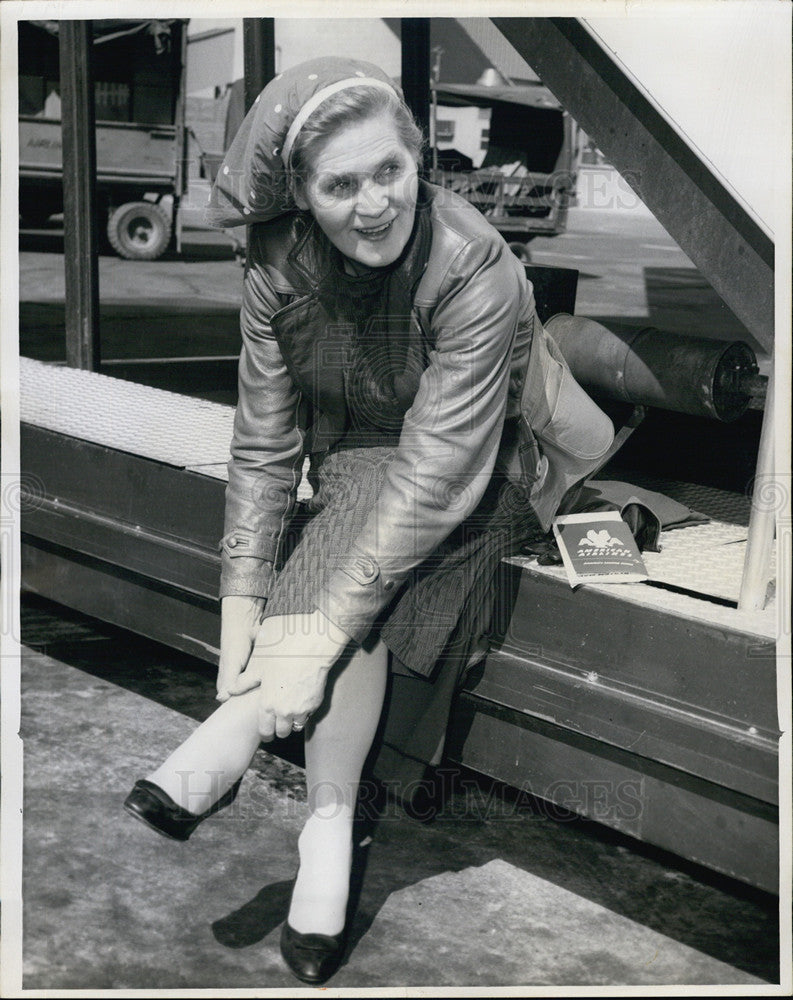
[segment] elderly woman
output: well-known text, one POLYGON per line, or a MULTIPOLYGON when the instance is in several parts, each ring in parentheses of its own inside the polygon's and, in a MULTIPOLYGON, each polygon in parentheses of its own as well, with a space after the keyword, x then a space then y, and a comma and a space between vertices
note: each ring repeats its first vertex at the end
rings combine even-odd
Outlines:
MULTIPOLYGON (((530 522, 530 504, 546 527, 565 493, 592 467, 611 442, 611 426, 576 386, 536 318, 532 292, 521 265, 482 216, 459 197, 418 180, 423 138, 394 84, 376 66, 355 60, 326 57, 280 73, 260 94, 233 143, 214 189, 208 219, 219 226, 251 224, 241 320, 243 342, 222 551, 222 635, 217 689, 221 706, 148 778, 138 782, 125 803, 129 811, 165 835, 185 840, 201 820, 231 800, 259 742, 304 730, 309 816, 298 841, 300 864, 281 941, 282 956, 298 979, 323 983, 342 959, 350 874, 353 818, 361 773, 380 721, 389 670, 445 690, 446 714, 455 679, 486 632, 493 606, 492 581, 500 559, 518 547, 530 522), (299 538, 289 553, 287 532, 306 455, 314 494, 302 516, 299 538)), ((446 716, 439 712, 429 742, 441 747, 446 716)))

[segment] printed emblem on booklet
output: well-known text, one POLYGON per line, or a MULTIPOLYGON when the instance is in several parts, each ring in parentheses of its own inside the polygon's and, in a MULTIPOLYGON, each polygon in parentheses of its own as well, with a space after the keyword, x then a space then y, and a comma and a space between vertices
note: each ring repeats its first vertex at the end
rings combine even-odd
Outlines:
POLYGON ((571 586, 575 587, 583 583, 602 582, 618 583, 648 580, 648 573, 631 530, 618 512, 587 513, 558 516, 554 521, 553 529, 571 586))

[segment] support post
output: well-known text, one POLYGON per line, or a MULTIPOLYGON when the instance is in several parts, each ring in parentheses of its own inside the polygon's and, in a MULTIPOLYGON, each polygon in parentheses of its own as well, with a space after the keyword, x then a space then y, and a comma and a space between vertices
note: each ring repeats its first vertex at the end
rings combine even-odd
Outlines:
POLYGON ((275 75, 275 26, 273 18, 244 18, 243 25, 244 64, 245 88, 245 112, 249 110, 259 93, 275 75))
POLYGON ((95 110, 92 65, 93 47, 92 21, 60 20, 59 25, 59 42, 62 125, 64 216, 66 362, 68 366, 97 371, 100 364, 98 256, 96 180, 96 145, 95 110))
MULTIPOLYGON (((401 85, 405 100, 425 134, 429 136, 430 120, 430 77, 431 69, 430 18, 402 18, 401 23, 401 85)), ((426 162, 425 168, 430 165, 426 162)))
POLYGON ((774 472, 774 374, 773 363, 768 385, 758 455, 744 565, 738 604, 738 609, 748 611, 762 610, 765 604, 769 577, 770 556, 774 537, 776 506, 778 494, 773 478, 774 472))

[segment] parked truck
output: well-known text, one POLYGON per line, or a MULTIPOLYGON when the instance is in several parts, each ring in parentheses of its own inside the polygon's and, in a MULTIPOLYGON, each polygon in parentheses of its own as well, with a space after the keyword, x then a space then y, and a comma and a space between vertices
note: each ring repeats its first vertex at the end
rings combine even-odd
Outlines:
MULTIPOLYGON (((93 22, 98 206, 111 247, 125 259, 152 260, 160 257, 173 241, 180 243, 180 201, 186 191, 184 97, 186 20, 101 20, 93 22)), ((60 103, 58 21, 28 21, 19 23, 19 209, 21 225, 38 227, 63 209, 63 178, 60 103)))
POLYGON ((525 263, 530 263, 529 242, 538 235, 551 236, 565 232, 568 206, 574 202, 580 158, 580 134, 574 121, 545 86, 539 83, 518 85, 510 83, 490 68, 476 84, 432 83, 434 137, 430 180, 463 196, 483 213, 525 263))

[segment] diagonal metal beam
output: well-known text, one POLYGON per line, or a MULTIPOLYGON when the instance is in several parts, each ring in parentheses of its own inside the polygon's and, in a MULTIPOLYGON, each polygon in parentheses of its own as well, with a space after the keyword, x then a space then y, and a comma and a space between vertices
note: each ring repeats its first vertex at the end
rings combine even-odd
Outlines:
POLYGON ((494 24, 527 62, 623 176, 754 337, 770 354, 774 337, 774 242, 676 129, 625 74, 621 67, 577 18, 526 18, 493 18, 494 24))

